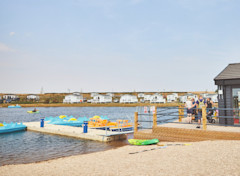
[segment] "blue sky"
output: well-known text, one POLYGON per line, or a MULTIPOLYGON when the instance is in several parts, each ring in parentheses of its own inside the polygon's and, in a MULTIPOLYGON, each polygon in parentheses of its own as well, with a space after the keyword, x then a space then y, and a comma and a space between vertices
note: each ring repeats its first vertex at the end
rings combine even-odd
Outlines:
POLYGON ((197 91, 207 90, 211 91, 217 89, 213 81, 214 77, 230 63, 240 62, 240 1, 234 0, 71 0, 67 1, 63 0, 0 0, 0 72, 1 76, 0 93, 39 93, 42 86, 45 92, 58 92, 81 91, 85 92, 96 91, 197 91))

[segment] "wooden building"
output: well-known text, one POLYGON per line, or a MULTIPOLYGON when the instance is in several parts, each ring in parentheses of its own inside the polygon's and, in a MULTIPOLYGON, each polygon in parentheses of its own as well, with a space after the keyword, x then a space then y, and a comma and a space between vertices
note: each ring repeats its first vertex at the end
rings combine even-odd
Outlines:
POLYGON ((218 86, 218 97, 219 117, 220 115, 219 122, 221 124, 230 125, 234 125, 238 121, 239 124, 239 105, 240 85, 240 63, 233 63, 235 64, 230 64, 220 73, 216 76, 214 80, 216 85, 218 86), (222 119, 221 116, 227 116, 226 118, 222 117, 222 119))

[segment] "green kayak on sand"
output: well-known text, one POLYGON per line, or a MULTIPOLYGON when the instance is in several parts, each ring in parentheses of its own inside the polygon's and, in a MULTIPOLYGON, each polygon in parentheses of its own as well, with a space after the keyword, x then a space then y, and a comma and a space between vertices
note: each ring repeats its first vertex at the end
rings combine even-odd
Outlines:
POLYGON ((133 145, 145 145, 156 144, 160 141, 157 139, 143 140, 141 139, 129 139, 128 142, 133 145))

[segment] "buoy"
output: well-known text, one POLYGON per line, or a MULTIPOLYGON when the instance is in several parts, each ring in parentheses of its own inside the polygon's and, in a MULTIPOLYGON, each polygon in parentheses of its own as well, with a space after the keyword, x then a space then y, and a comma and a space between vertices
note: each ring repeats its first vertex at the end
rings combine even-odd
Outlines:
POLYGON ((5 126, 1 123, 0 122, 0 127, 3 126, 5 126))

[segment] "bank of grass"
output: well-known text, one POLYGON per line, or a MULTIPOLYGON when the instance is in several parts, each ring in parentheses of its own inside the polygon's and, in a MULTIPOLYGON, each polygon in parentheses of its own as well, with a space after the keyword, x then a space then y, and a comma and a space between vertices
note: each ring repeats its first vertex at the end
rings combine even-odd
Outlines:
MULTIPOLYGON (((25 107, 130 107, 145 106, 149 106, 166 107, 172 107, 176 106, 183 105, 183 103, 172 103, 160 104, 142 103, 125 104, 121 103, 115 103, 97 104, 88 103, 72 104, 54 103, 48 104, 40 103, 37 103, 33 104, 19 104, 20 106, 25 107)), ((8 107, 9 104, 3 104, 2 107, 8 107)))

